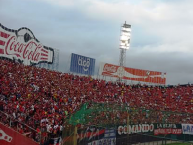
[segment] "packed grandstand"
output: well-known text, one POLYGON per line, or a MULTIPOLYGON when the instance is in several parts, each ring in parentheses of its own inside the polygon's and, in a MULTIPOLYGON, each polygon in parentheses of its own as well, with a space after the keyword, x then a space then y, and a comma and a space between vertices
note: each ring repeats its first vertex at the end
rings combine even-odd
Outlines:
MULTIPOLYGON (((51 66, 58 65, 56 59, 59 60, 55 49, 43 45, 39 42, 30 29, 23 27, 17 30, 10 29, 0 24, 0 123, 0 144, 10 145, 35 145, 39 144, 48 145, 69 145, 67 144, 80 145, 102 145, 129 144, 148 143, 153 141, 172 140, 193 141, 193 85, 189 84, 185 85, 170 86, 166 86, 166 72, 161 72, 137 69, 105 63, 100 63, 98 75, 107 76, 118 80, 115 81, 108 81, 99 77, 93 77, 95 68, 95 60, 96 59, 71 53, 70 73, 65 73, 41 67, 41 64, 51 66), (121 80, 129 80, 138 84, 127 84, 121 80)), ((127 30, 130 31, 130 25, 125 25, 129 27, 124 27, 123 31, 127 30)), ((126 43, 130 41, 122 41, 126 43)))
MULTIPOLYGON (((193 86, 188 84, 187 85, 167 86, 149 86, 144 84, 130 85, 120 82, 112 82, 99 79, 95 79, 89 76, 80 76, 67 73, 63 73, 33 66, 29 66, 3 59, 0 59, 0 112, 1 110, 0 121, 5 125, 10 126, 10 119, 12 122, 11 127, 20 133, 25 135, 38 142, 40 141, 39 134, 42 133, 43 138, 42 143, 49 137, 57 137, 61 136, 63 130, 67 126, 64 126, 65 120, 66 117, 78 111, 84 103, 89 102, 91 108, 93 103, 112 103, 122 105, 126 104, 127 108, 141 108, 147 110, 154 110, 150 116, 152 117, 147 117, 147 113, 139 110, 135 115, 131 116, 132 124, 155 123, 161 122, 163 119, 163 111, 180 112, 186 114, 193 113, 193 86), (33 130, 29 129, 26 125, 30 126, 33 130)), ((186 123, 193 124, 193 116, 189 115, 180 115, 173 113, 165 120, 165 123, 186 123)), ((113 121, 115 119, 119 120, 119 124, 123 124, 127 123, 127 113, 120 113, 119 111, 115 111, 108 114, 113 121)), ((105 121, 106 113, 100 110, 100 114, 96 115, 94 120, 92 120, 87 124, 100 124, 100 120, 105 121)))

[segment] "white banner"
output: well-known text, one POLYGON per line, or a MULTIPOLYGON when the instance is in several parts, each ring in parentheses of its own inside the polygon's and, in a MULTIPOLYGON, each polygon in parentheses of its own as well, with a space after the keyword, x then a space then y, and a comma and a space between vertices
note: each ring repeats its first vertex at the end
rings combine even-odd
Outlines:
POLYGON ((183 134, 188 134, 193 135, 193 124, 182 124, 182 128, 183 134))

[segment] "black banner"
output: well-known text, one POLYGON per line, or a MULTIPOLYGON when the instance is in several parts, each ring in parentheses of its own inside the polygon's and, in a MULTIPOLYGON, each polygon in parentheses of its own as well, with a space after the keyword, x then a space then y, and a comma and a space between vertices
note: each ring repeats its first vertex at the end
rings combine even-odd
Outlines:
POLYGON ((100 139, 104 138, 105 129, 104 128, 96 127, 86 127, 88 128, 80 129, 78 130, 77 143, 79 145, 84 145, 96 140, 100 140, 100 139))

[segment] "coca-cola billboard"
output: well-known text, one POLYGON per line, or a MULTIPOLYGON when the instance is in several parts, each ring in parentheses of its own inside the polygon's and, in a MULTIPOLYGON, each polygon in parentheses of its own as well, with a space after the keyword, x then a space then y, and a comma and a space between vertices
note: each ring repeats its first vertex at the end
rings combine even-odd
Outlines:
POLYGON ((0 57, 6 58, 20 62, 26 65, 32 65, 40 63, 49 63, 49 64, 53 63, 54 51, 52 48, 42 45, 35 37, 31 30, 27 28, 23 27, 17 30, 15 30, 9 29, 0 24, 0 57))
POLYGON ((100 66, 99 71, 99 75, 107 76, 111 77, 120 78, 127 80, 130 80, 140 82, 154 83, 159 84, 166 84, 166 73, 155 71, 153 71, 138 69, 126 67, 123 67, 111 64, 105 63, 101 63, 100 66))
POLYGON ((104 65, 104 69, 102 69, 106 72, 116 73, 117 71, 117 69, 118 67, 114 65, 108 64, 107 63, 104 65))

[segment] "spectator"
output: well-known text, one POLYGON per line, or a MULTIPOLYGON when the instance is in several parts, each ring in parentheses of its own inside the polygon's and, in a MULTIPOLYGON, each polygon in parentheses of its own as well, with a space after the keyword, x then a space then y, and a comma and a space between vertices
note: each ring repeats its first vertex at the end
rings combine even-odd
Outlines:
MULTIPOLYGON (((39 134, 41 128, 46 132, 43 137, 50 136, 55 137, 61 135, 62 130, 65 117, 77 111, 85 102, 89 102, 91 101, 101 103, 116 103, 121 105, 127 104, 128 108, 141 108, 147 110, 155 110, 156 113, 148 114, 150 113, 138 110, 138 112, 133 110, 132 114, 134 115, 129 118, 135 123, 152 122, 150 123, 161 121, 165 115, 159 111, 172 111, 188 113, 193 113, 193 87, 192 85, 164 87, 141 85, 128 85, 116 82, 105 82, 104 80, 94 79, 90 77, 80 76, 64 73, 48 70, 31 66, 27 66, 5 60, 0 60, 0 110, 8 114, 12 117, 11 119, 20 121, 35 129, 36 129, 39 134), (139 115, 141 119, 137 119, 139 115)), ((111 113, 100 112, 100 114, 95 114, 96 118, 94 123, 98 123, 104 118, 111 117, 111 122, 117 122, 126 123, 127 119, 127 114, 119 111, 111 113)), ((192 123, 192 116, 185 117, 178 114, 172 114, 167 119, 168 122, 174 122, 181 123, 179 122, 192 123)), ((30 131, 19 124, 19 133, 25 133, 30 131)), ((38 141, 38 137, 32 133, 29 136, 38 141)), ((4 117, 1 117, 1 122, 8 123, 4 117)))

